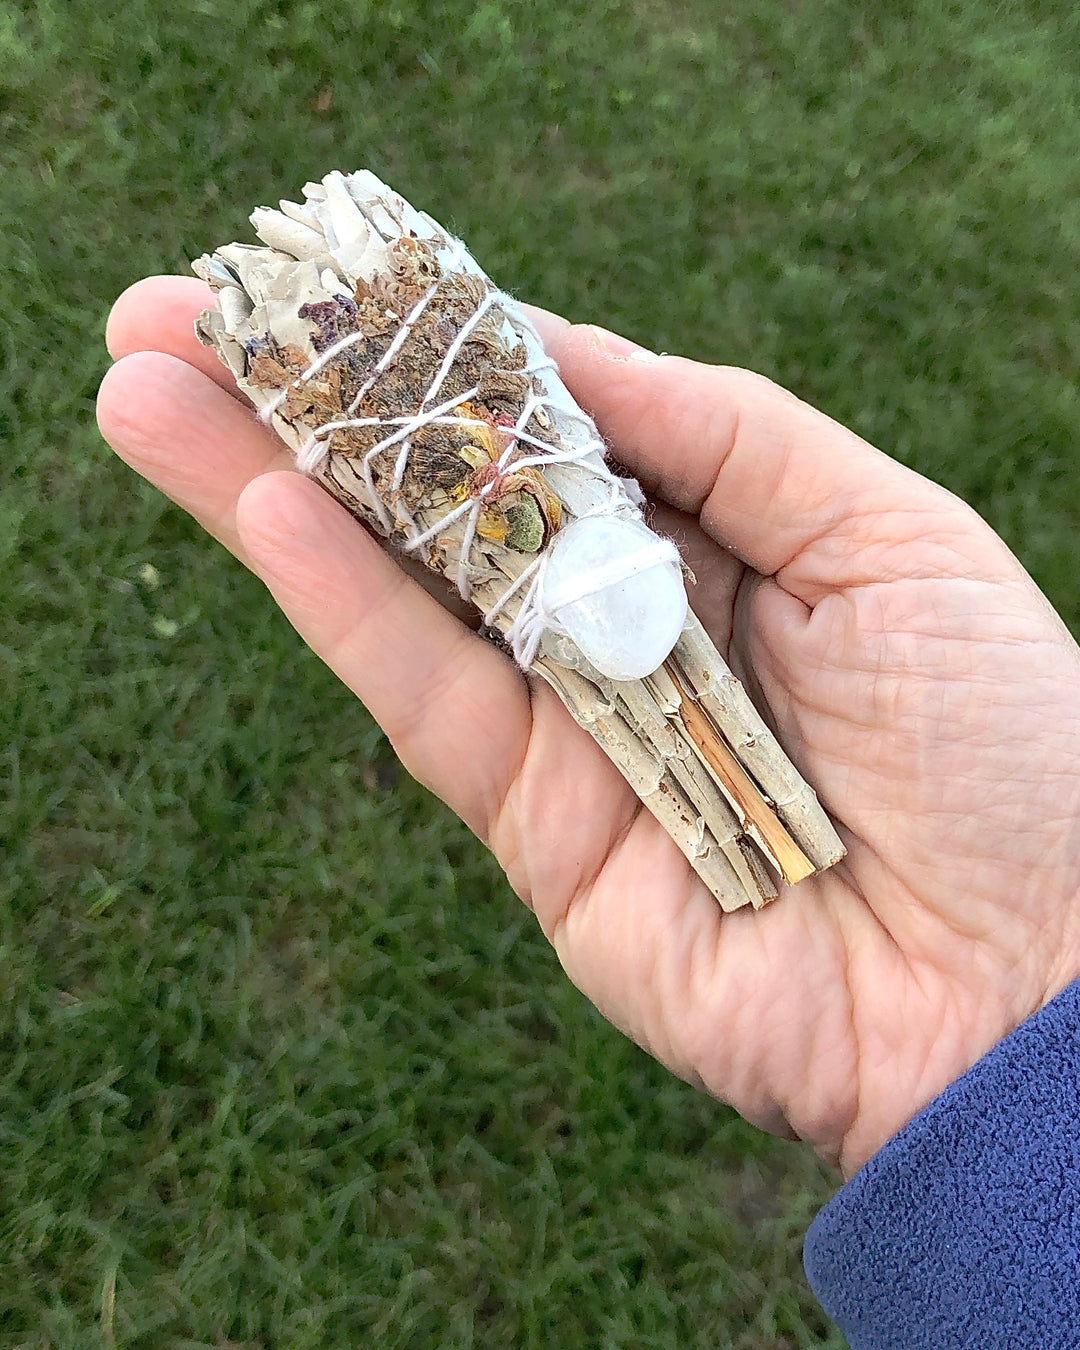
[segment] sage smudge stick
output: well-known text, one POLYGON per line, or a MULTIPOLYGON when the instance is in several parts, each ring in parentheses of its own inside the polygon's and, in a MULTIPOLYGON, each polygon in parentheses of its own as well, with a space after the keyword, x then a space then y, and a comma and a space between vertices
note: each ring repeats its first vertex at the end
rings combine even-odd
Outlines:
POLYGON ((667 831, 725 910, 764 903, 778 893, 772 874, 791 884, 837 862, 845 851, 821 808, 690 611, 675 546, 648 529, 638 486, 609 469, 596 428, 568 392, 533 326, 510 297, 496 288, 460 242, 367 172, 334 174, 304 188, 305 201, 256 210, 251 218, 262 245, 229 244, 198 260, 193 269, 216 290, 220 307, 199 317, 198 337, 217 351, 258 411, 294 452, 299 470, 309 474, 394 551, 411 555, 451 581, 518 662, 550 685, 667 831))

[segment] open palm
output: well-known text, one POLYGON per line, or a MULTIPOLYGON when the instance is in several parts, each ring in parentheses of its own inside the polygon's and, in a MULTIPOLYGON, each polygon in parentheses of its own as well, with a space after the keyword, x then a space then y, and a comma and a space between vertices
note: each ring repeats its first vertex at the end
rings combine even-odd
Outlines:
POLYGON ((118 361, 101 386, 101 429, 123 458, 187 509, 264 580, 295 627, 377 716, 408 769, 445 799, 492 849, 548 934, 569 974, 608 1017, 664 1062, 767 1129, 804 1137, 850 1172, 1005 1033, 1080 975, 1080 650, 1014 557, 970 508, 757 375, 637 352, 620 339, 536 315, 567 383, 656 502, 658 526, 676 537, 698 578, 691 602, 837 823, 850 851, 843 865, 784 894, 766 910, 723 915, 669 839, 544 684, 532 682, 417 585, 315 484, 291 471, 290 456, 238 398, 226 371, 194 341, 192 320, 211 297, 201 282, 155 277, 121 296, 110 320, 109 347, 118 361))

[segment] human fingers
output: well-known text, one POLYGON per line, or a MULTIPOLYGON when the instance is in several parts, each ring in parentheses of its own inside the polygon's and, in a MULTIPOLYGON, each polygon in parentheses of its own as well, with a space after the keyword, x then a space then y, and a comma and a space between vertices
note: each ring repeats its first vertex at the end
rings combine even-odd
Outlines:
POLYGON ((547 344, 570 390, 593 416, 618 458, 639 477, 643 486, 685 511, 699 513, 705 529, 762 574, 778 574, 783 586, 811 604, 835 587, 882 579, 882 573, 898 567, 895 548, 917 538, 924 548, 938 538, 950 555, 963 528, 976 528, 977 517, 946 490, 916 474, 767 379, 752 372, 647 352, 624 339, 594 327, 549 325, 547 344))
POLYGON ((408 769, 436 792, 485 840, 490 839, 511 782, 526 755, 532 723, 528 688, 519 671, 496 648, 466 628, 412 581, 364 530, 316 484, 294 473, 274 473, 257 478, 242 492, 237 509, 238 531, 252 566, 306 642, 356 694, 380 724, 408 769))
POLYGON ((123 460, 195 517, 208 531, 246 562, 235 524, 236 501, 251 479, 272 469, 288 467, 293 461, 283 445, 259 420, 207 376, 179 358, 156 351, 138 351, 122 358, 106 374, 98 395, 98 422, 102 433, 123 460))
MULTIPOLYGON (((240 493, 255 476, 276 469, 292 469, 294 460, 275 434, 264 428, 245 403, 227 397, 227 392, 182 360, 154 351, 140 351, 123 358, 107 373, 99 392, 97 417, 103 434, 123 460, 184 508, 243 562, 248 563, 235 529, 235 506, 240 493)), ((403 569, 460 619, 476 628, 480 616, 442 578, 412 559, 399 560, 403 569)))
POLYGON ((539 306, 518 302, 517 307, 534 326, 539 334, 546 350, 550 351, 551 346, 572 326, 569 320, 553 312, 539 306))
POLYGON ((177 358, 156 352, 138 352, 122 359, 106 374, 99 397, 99 425, 122 459, 185 509, 269 584, 302 634, 361 697, 385 727, 409 765, 481 833, 487 830, 502 787, 498 772, 512 769, 529 703, 524 682, 503 655, 471 633, 422 590, 316 484, 293 472, 290 454, 255 418, 208 378, 177 358), (241 498, 247 505, 247 536, 254 541, 254 557, 236 523, 241 498), (273 481, 267 497, 244 495, 268 474, 273 481), (299 485, 298 506, 290 519, 290 482, 299 485), (300 525, 317 522, 305 537, 300 525))
POLYGON ((524 683, 500 653, 474 636, 409 579, 369 536, 313 483, 291 471, 292 458, 272 434, 207 377, 177 358, 156 352, 138 352, 122 359, 105 375, 98 401, 101 431, 124 460, 173 499, 267 581, 304 637, 346 680, 378 718, 410 764, 476 828, 485 829, 499 793, 497 766, 505 767, 529 717, 524 683), (246 535, 255 548, 252 555, 236 521, 240 499, 270 473, 269 490, 246 497, 246 535), (489 779, 461 771, 463 763, 491 768, 489 779), (450 774, 440 777, 439 766, 445 761, 450 774), (299 497, 290 493, 289 483, 298 485, 299 497))
MULTIPOLYGON (((508 689, 527 711, 529 703, 524 682, 506 657, 473 635, 423 591, 441 580, 425 570, 418 586, 317 485, 292 471, 292 456, 259 421, 208 378, 177 358, 156 352, 138 352, 122 359, 107 373, 98 397, 101 432, 125 461, 195 517, 246 564, 289 592, 284 603, 291 619, 382 720, 412 770, 449 801, 478 833, 485 834, 499 790, 498 770, 513 768, 519 726, 507 712, 508 689), (250 533, 260 547, 253 560, 237 526, 238 503, 247 488, 267 474, 300 483, 302 491, 330 510, 334 529, 318 530, 299 567, 280 580, 279 571, 289 566, 288 550, 268 546, 269 522, 249 513, 250 533), (364 604, 382 612, 379 623, 365 626, 376 647, 336 640, 329 620, 336 614, 340 625, 352 614, 355 635, 361 632, 364 604), (458 652, 470 653, 461 664, 463 690, 456 719, 435 692, 450 685, 458 652), (430 694, 439 713, 422 717, 421 688, 430 694), (315 587, 306 597, 296 592, 298 574, 315 587), (396 642, 390 642, 395 604, 400 608, 396 642), (327 644, 340 646, 341 660, 328 651, 327 644), (367 577, 366 590, 349 591, 367 577), (497 743, 500 727, 505 733, 501 751, 497 743)), ((556 778, 571 786, 589 781, 599 754, 587 737, 552 735, 532 758, 518 788, 556 778)), ((503 858, 519 858, 514 884, 527 898, 535 877, 548 865, 544 857, 527 858, 526 830, 508 817, 501 842, 503 858)), ((538 691, 549 724, 563 714, 545 689, 538 691)), ((570 826, 588 819, 587 803, 582 803, 570 826)), ((619 801, 627 795, 620 781, 608 789, 619 801)), ((276 482, 277 500, 286 491, 276 482)))
POLYGON ((204 309, 217 307, 217 299, 208 284, 194 277, 162 275, 144 278, 129 286, 114 303, 106 326, 106 345, 114 361, 138 351, 155 351, 171 354, 208 376, 234 398, 248 406, 248 400, 238 389, 234 378, 212 349, 202 346, 195 334, 195 321, 204 309))

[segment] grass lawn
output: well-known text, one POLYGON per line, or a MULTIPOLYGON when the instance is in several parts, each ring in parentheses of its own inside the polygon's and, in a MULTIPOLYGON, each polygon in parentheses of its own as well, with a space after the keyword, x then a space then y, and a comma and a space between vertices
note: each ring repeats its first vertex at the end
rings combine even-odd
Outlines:
POLYGON ((800 1273, 801 1233, 836 1181, 801 1148, 772 1141, 670 1077, 603 1023, 569 984, 491 860, 437 802, 399 771, 376 726, 296 639, 255 581, 104 449, 92 421, 107 306, 126 283, 249 233, 245 213, 333 167, 369 166, 465 237, 492 275, 521 296, 668 350, 760 368, 975 504, 1005 536, 1076 629, 1080 351, 1080 20, 1073 6, 1027 0, 778 3, 702 0, 235 0, 164 6, 149 0, 0 0, 0 428, 2 862, 0 872, 0 1345, 38 1350, 410 1347, 841 1347, 800 1273))

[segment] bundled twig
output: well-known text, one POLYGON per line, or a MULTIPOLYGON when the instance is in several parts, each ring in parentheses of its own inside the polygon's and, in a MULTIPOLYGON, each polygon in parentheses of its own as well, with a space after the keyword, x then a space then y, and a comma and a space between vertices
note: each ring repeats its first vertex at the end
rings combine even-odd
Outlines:
POLYGON ((297 464, 393 548, 413 555, 454 583, 523 666, 546 680, 657 817, 726 910, 775 896, 774 875, 793 883, 839 860, 844 850, 811 789, 801 779, 688 608, 676 550, 644 524, 638 486, 611 473, 594 425, 571 398, 531 323, 479 268, 462 244, 368 173, 334 174, 305 187, 305 203, 258 210, 251 217, 264 246, 229 244, 193 265, 218 293, 220 308, 201 315, 198 336, 220 354, 264 418, 296 453, 297 464))

